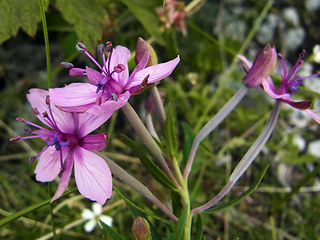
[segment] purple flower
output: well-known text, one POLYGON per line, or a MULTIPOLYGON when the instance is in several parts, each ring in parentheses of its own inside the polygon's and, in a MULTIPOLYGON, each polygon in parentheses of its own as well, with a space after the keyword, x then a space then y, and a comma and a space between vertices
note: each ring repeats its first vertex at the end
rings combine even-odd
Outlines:
POLYGON ((106 47, 102 44, 98 46, 97 51, 102 57, 104 66, 100 66, 96 61, 86 50, 84 45, 80 43, 77 44, 77 49, 85 53, 98 67, 100 71, 87 67, 86 69, 74 68, 72 64, 68 63, 62 63, 61 66, 69 69, 69 76, 77 76, 86 75, 90 83, 74 83, 62 88, 58 88, 50 89, 50 97, 53 103, 63 110, 71 112, 79 112, 88 111, 89 113, 98 114, 106 113, 110 116, 116 110, 124 106, 130 96, 140 92, 148 84, 156 82, 170 75, 180 60, 179 56, 171 61, 164 63, 146 67, 149 57, 149 51, 146 51, 129 77, 128 60, 130 56, 130 52, 126 47, 118 46, 113 50, 111 42, 107 42, 106 47), (105 59, 105 49, 109 52, 108 59, 105 59))
POLYGON ((49 92, 41 89, 31 89, 27 97, 33 108, 35 113, 40 121, 52 129, 47 129, 21 118, 16 119, 39 129, 37 130, 27 130, 28 136, 22 137, 18 136, 9 140, 12 141, 35 138, 40 138, 47 144, 37 155, 30 158, 30 163, 39 157, 39 161, 35 170, 36 180, 42 182, 48 182, 54 180, 61 172, 61 178, 57 190, 52 199, 53 201, 60 197, 67 187, 71 175, 73 164, 76 183, 79 191, 85 197, 102 204, 111 197, 112 191, 112 178, 111 173, 107 164, 101 157, 90 151, 98 151, 104 148, 106 144, 107 135, 105 133, 88 135, 88 134, 96 129, 107 120, 105 115, 93 115, 86 113, 70 113, 62 111, 54 106, 50 105, 49 92))
MULTIPOLYGON (((308 78, 315 77, 320 75, 319 73, 308 76, 303 77, 297 76, 295 74, 303 62, 303 59, 305 51, 303 51, 299 56, 298 60, 289 72, 288 72, 286 64, 284 58, 279 54, 278 54, 282 69, 282 73, 276 66, 277 71, 280 76, 282 81, 280 87, 276 89, 271 77, 262 74, 262 80, 260 85, 269 96, 277 100, 280 100, 288 104, 293 107, 304 111, 312 117, 316 122, 320 123, 320 117, 316 114, 317 110, 313 110, 309 109, 311 107, 312 101, 295 101, 290 97, 298 90, 298 86, 302 84, 303 80, 308 78)), ((261 69, 264 63, 256 61, 255 60, 253 64, 249 61, 242 55, 236 55, 244 64, 247 68, 251 68, 247 71, 247 75, 243 78, 248 78, 249 74, 257 76, 257 74, 252 71, 255 69, 261 69)), ((272 65, 267 63, 265 68, 269 68, 272 65)), ((268 72, 268 70, 265 71, 268 72)))

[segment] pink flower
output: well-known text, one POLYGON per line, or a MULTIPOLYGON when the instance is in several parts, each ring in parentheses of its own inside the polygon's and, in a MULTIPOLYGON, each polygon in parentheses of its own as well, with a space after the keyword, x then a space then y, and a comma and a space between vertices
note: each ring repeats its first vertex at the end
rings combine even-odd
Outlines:
MULTIPOLYGON (((315 77, 320 75, 319 73, 308 76, 301 77, 295 75, 302 63, 303 63, 304 51, 299 55, 298 60, 289 72, 287 70, 286 64, 283 57, 279 54, 278 54, 282 69, 282 73, 277 67, 277 71, 280 76, 282 81, 280 87, 276 89, 271 77, 264 74, 261 75, 262 79, 259 84, 270 97, 284 102, 297 109, 303 110, 317 122, 320 124, 320 117, 315 113, 319 111, 310 109, 312 101, 294 101, 291 97, 298 90, 298 86, 302 84, 303 80, 308 78, 315 77)), ((249 61, 242 55, 236 55, 244 64, 250 70, 246 70, 247 74, 243 79, 254 79, 250 76, 254 76, 258 79, 260 78, 256 77, 261 73, 272 72, 268 71, 273 68, 272 67, 274 63, 274 55, 276 51, 273 47, 272 50, 269 50, 270 54, 270 58, 269 56, 264 59, 265 61, 264 65, 267 70, 265 71, 262 70, 264 64, 260 61, 255 61, 253 64, 249 61), (261 71, 257 74, 258 70, 261 71), (254 70, 257 70, 256 74, 254 70)))
POLYGON ((146 67, 149 57, 149 51, 144 54, 134 70, 129 77, 128 64, 128 60, 130 56, 130 52, 126 47, 118 46, 113 50, 111 42, 107 42, 106 49, 109 53, 108 60, 105 59, 105 50, 102 44, 98 46, 97 51, 103 58, 103 66, 100 66, 96 61, 86 50, 84 45, 80 43, 77 44, 77 49, 83 52, 99 67, 100 71, 87 67, 86 69, 74 68, 71 63, 62 63, 61 66, 70 69, 69 76, 77 76, 86 75, 90 83, 74 83, 62 88, 49 89, 51 99, 54 104, 65 111, 74 112, 80 112, 87 111, 93 114, 106 114, 111 116, 114 111, 125 105, 131 95, 137 93, 148 84, 156 82, 170 75, 180 60, 179 56, 171 61, 164 63, 146 67))
POLYGON ((44 182, 53 181, 61 172, 61 178, 57 189, 51 201, 53 201, 59 198, 67 188, 71 174, 73 165, 76 183, 79 191, 85 197, 102 204, 111 197, 112 191, 112 178, 111 173, 107 164, 103 159, 90 151, 99 151, 105 147, 107 135, 105 133, 88 135, 88 134, 96 129, 107 120, 105 115, 95 115, 64 112, 50 104, 49 92, 41 89, 31 89, 27 97, 33 108, 35 113, 40 121, 52 129, 47 129, 21 118, 16 119, 39 129, 37 130, 27 130, 29 136, 22 137, 18 136, 9 140, 12 141, 34 138, 40 138, 47 144, 37 155, 30 158, 30 163, 39 157, 39 161, 36 167, 35 172, 37 181, 44 182))

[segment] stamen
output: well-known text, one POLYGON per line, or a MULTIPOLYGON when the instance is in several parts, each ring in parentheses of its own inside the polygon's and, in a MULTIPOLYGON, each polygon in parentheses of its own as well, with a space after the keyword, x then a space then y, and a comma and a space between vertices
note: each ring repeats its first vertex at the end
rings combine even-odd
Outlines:
POLYGON ((106 51, 108 52, 112 52, 112 43, 113 42, 109 41, 107 42, 106 43, 106 51))
POLYGON ((82 52, 84 52, 86 49, 85 45, 83 43, 79 42, 76 44, 76 50, 82 52))
POLYGON ((112 97, 111 97, 113 101, 117 101, 118 96, 114 93, 112 93, 112 97))
POLYGON ((81 76, 85 74, 86 72, 86 70, 85 69, 77 68, 71 68, 69 71, 69 75, 72 76, 81 76))
POLYGON ((21 117, 17 117, 16 119, 17 121, 26 122, 26 120, 25 119, 21 117))
POLYGON ((118 65, 114 67, 114 72, 119 73, 123 72, 126 68, 125 67, 123 64, 118 64, 118 65))
POLYGON ((18 121, 25 122, 27 124, 43 130, 47 130, 47 129, 42 127, 38 125, 28 121, 23 118, 19 117, 17 117, 16 120, 18 121))
POLYGON ((102 44, 98 45, 97 50, 98 54, 102 56, 104 53, 104 46, 105 45, 102 44))
POLYGON ((28 127, 24 129, 24 133, 27 134, 31 134, 32 131, 30 127, 28 127))
POLYGON ((33 111, 35 115, 39 115, 40 114, 37 108, 33 108, 33 111))
POLYGON ((49 148, 49 146, 45 146, 37 155, 33 156, 30 157, 28 161, 29 165, 30 164, 36 160, 41 154, 49 148))
POLYGON ((61 61, 60 66, 67 69, 73 68, 74 66, 72 63, 68 62, 62 62, 61 61))
POLYGON ((17 141, 21 139, 21 136, 17 136, 13 138, 10 138, 10 142, 15 141, 17 141))
POLYGON ((49 94, 46 98, 46 102, 48 106, 49 110, 50 116, 54 124, 55 128, 52 128, 58 130, 60 131, 59 127, 58 127, 52 112, 50 101, 50 99, 49 94))

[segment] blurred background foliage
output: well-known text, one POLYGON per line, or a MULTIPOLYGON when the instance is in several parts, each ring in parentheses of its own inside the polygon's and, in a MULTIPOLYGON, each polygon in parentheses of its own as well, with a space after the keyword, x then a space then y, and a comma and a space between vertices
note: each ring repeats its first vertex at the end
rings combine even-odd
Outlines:
MULTIPOLYGON (((160 0, 67 0, 44 0, 49 36, 53 86, 59 87, 72 82, 86 80, 80 77, 72 78, 58 64, 63 61, 71 61, 78 67, 93 66, 88 59, 76 51, 75 44, 79 41, 83 42, 93 55, 97 45, 111 40, 114 45, 124 45, 133 52, 138 37, 142 37, 152 43, 160 62, 168 61, 179 54, 182 60, 171 76, 158 85, 159 89, 165 92, 164 105, 171 104, 176 120, 181 167, 191 139, 208 120, 223 106, 242 85, 243 69, 234 56, 240 51, 252 60, 258 51, 269 42, 293 65, 302 49, 306 49, 306 59, 300 74, 307 75, 318 70, 320 60, 314 48, 319 42, 320 3, 316 0, 299 1, 295 0, 264 1, 242 0, 207 0, 181 1, 180 8, 185 26, 164 21, 157 13, 166 4, 160 0)), ((270 166, 259 188, 239 204, 217 213, 202 216, 203 230, 203 239, 320 239, 320 185, 318 176, 320 151, 319 126, 309 118, 288 107, 283 107, 277 127, 267 145, 251 167, 226 198, 230 199, 244 191, 253 181, 267 162, 270 166)), ((47 184, 35 182, 33 170, 36 164, 27 165, 28 158, 42 148, 42 141, 12 142, 7 141, 11 137, 23 134, 24 124, 13 120, 18 116, 37 121, 25 96, 30 88, 47 88, 46 59, 39 4, 39 0, 0 0, 0 158, 0 214, 1 218, 49 197, 47 184)), ((252 91, 222 124, 200 146, 189 182, 193 207, 199 206, 219 192, 234 167, 262 130, 274 103, 258 88, 252 91)), ((147 186, 162 201, 167 202, 170 192, 152 180, 135 155, 119 138, 122 133, 134 138, 136 136, 120 110, 101 129, 109 134, 109 142, 105 150, 106 154, 147 186)), ((101 239, 105 237, 103 231, 97 227, 92 233, 86 233, 83 228, 85 220, 80 217, 84 208, 91 208, 91 202, 75 193, 54 203, 56 211, 55 220, 57 228, 70 227, 60 235, 60 239, 101 239)), ((0 228, 0 239, 48 239, 51 232, 49 213, 50 209, 46 206, 30 213, 20 219, 0 228)), ((113 217, 113 228, 127 239, 133 239, 131 228, 134 216, 115 190, 113 196, 104 207, 104 214, 113 217)), ((299 92, 298 98, 314 100, 314 108, 319 107, 319 78, 306 80, 299 92)), ((148 207, 147 201, 114 178, 115 185, 139 206, 148 207)), ((145 115, 144 103, 149 93, 147 89, 142 95, 131 97, 130 102, 143 119, 145 115)), ((167 236, 163 223, 149 216, 148 221, 163 239, 167 236)), ((68 187, 73 188, 75 184, 72 178, 68 187)), ((148 206, 152 210, 161 216, 154 206, 148 206)), ((134 64, 133 58, 129 65, 133 70, 134 64)))

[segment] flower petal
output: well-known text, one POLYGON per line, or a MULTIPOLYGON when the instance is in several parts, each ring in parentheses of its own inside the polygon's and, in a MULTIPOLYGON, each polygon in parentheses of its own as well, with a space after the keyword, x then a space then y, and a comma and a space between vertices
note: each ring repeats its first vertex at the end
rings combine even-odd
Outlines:
POLYGON ((94 212, 90 211, 92 210, 87 209, 83 209, 81 216, 83 219, 88 219, 86 220, 93 219, 95 216, 94 212))
POLYGON ((316 111, 315 110, 307 109, 305 110, 304 110, 307 114, 313 118, 319 125, 320 123, 320 116, 316 114, 316 111))
POLYGON ((275 99, 286 98, 290 98, 290 94, 278 94, 271 79, 271 77, 266 77, 268 78, 264 78, 264 80, 262 82, 262 86, 264 90, 270 97, 275 99))
MULTIPOLYGON (((51 146, 41 154, 37 165, 35 171, 36 176, 36 180, 42 182, 49 182, 55 179, 58 175, 61 169, 60 158, 60 152, 56 150, 54 146, 51 146)), ((63 150, 61 151, 63 151, 62 155, 63 157, 67 155, 67 151, 63 150)), ((66 148, 61 148, 64 149, 66 148)))
POLYGON ((88 221, 84 226, 84 230, 88 233, 93 231, 96 225, 96 220, 94 219, 92 219, 88 221))
POLYGON ((111 172, 106 162, 102 158, 95 154, 80 147, 76 147, 74 151, 74 155, 75 159, 74 163, 75 165, 75 177, 77 186, 80 193, 87 198, 97 202, 102 205, 104 204, 106 200, 110 198, 112 193, 112 179, 111 172))
POLYGON ((101 215, 102 211, 102 206, 98 203, 93 203, 92 205, 92 209, 95 215, 101 215))
POLYGON ((29 94, 27 94, 27 98, 33 108, 36 108, 39 112, 41 114, 37 115, 38 119, 46 125, 48 125, 47 121, 45 121, 45 119, 42 114, 44 112, 48 112, 48 106, 45 101, 46 101, 46 98, 49 94, 49 92, 45 90, 39 89, 30 89, 29 92, 29 94))
POLYGON ((113 113, 118 109, 124 106, 127 102, 130 97, 130 92, 128 91, 124 92, 126 93, 120 94, 118 95, 116 100, 113 100, 111 99, 101 104, 100 106, 96 105, 95 105, 86 112, 92 114, 96 115, 99 114, 104 114, 107 119, 110 118, 113 113))
POLYGON ((100 133, 102 134, 94 134, 88 135, 82 138, 81 141, 80 146, 84 148, 89 151, 99 151, 103 149, 105 147, 106 143, 107 135, 104 133, 100 133))
POLYGON ((93 114, 89 111, 84 113, 75 114, 74 118, 75 118, 77 125, 76 130, 79 138, 81 138, 87 135, 99 127, 109 119, 113 112, 111 113, 104 113, 104 112, 100 114, 93 114))
POLYGON ((99 96, 96 92, 97 87, 91 84, 87 83, 73 83, 71 84, 66 86, 62 88, 55 88, 49 89, 50 99, 53 103, 54 104, 60 107, 72 107, 85 105, 95 103, 98 96, 99 96))
POLYGON ((180 59, 179 55, 178 57, 170 61, 148 67, 139 71, 134 75, 130 76, 130 77, 126 86, 125 85, 125 89, 129 90, 130 89, 137 86, 140 86, 144 79, 147 75, 150 75, 148 79, 148 84, 156 82, 170 75, 175 68, 178 63, 179 63, 180 59))
MULTIPOLYGON (((120 85, 123 86, 125 85, 129 77, 128 62, 128 60, 130 56, 131 55, 130 50, 125 47, 121 46, 117 46, 117 47, 113 49, 110 64, 110 72, 113 72, 115 67, 119 64, 122 64, 125 68, 125 70, 120 73, 118 73, 114 72, 112 75, 115 80, 117 80, 120 85)), ((106 68, 108 65, 108 64, 110 57, 109 57, 107 63, 106 61, 105 69, 106 71, 107 69, 106 68)))
POLYGON ((52 202, 57 199, 63 194, 67 187, 69 182, 72 170, 74 158, 75 158, 74 153, 75 152, 69 152, 67 156, 66 155, 66 160, 65 160, 63 172, 58 186, 56 191, 51 201, 52 202))
POLYGON ((107 78, 104 75, 94 69, 90 68, 91 67, 86 67, 86 73, 89 81, 92 85, 96 85, 100 83, 104 78, 107 78))
POLYGON ((235 56, 237 57, 244 63, 247 68, 248 69, 252 67, 252 62, 251 62, 248 60, 247 59, 245 56, 241 55, 240 56, 239 54, 235 56))
POLYGON ((111 227, 113 222, 113 221, 112 217, 103 215, 98 219, 100 220, 106 224, 107 225, 111 227))

